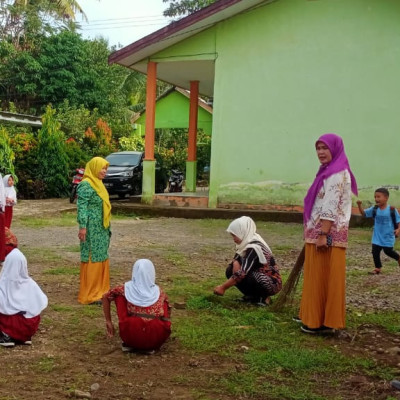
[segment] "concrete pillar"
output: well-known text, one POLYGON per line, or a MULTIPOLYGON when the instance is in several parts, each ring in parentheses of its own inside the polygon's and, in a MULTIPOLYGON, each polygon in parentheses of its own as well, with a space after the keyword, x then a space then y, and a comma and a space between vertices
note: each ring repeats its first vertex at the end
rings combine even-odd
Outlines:
POLYGON ((198 113, 199 81, 190 81, 190 98, 189 121, 188 144, 188 158, 186 164, 186 191, 191 192, 196 192, 197 159, 197 135, 198 113))
POLYGON ((155 119, 156 97, 157 64, 155 62, 149 61, 147 67, 146 105, 145 154, 143 165, 142 199, 143 203, 151 204, 153 200, 155 192, 155 161, 154 154, 155 132, 155 119))

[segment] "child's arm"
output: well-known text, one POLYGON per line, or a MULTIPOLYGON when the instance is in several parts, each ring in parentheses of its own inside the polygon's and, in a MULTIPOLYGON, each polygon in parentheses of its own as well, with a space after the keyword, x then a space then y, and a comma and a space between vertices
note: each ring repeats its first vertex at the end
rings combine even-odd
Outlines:
POLYGON ((395 236, 396 238, 399 237, 400 231, 400 216, 397 209, 395 209, 395 218, 396 216, 395 220, 397 224, 397 228, 394 231, 395 236))
POLYGON ((365 217, 365 212, 363 207, 362 206, 362 201, 358 200, 357 203, 360 214, 365 217))

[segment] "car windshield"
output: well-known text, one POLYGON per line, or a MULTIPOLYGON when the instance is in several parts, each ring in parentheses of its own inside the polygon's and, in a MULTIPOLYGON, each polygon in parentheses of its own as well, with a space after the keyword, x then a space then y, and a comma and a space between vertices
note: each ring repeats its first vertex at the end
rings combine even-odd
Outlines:
POLYGON ((137 153, 139 154, 111 154, 106 157, 106 160, 109 162, 110 166, 118 166, 122 167, 127 166, 135 166, 139 164, 141 160, 141 153, 137 153))

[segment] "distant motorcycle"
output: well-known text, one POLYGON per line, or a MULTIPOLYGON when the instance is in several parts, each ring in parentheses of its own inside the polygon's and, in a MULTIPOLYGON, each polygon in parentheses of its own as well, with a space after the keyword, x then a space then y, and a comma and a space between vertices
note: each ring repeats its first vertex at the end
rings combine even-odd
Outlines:
POLYGON ((76 169, 76 172, 73 177, 72 182, 70 196, 70 202, 71 204, 74 203, 74 202, 77 197, 77 187, 78 185, 82 180, 84 173, 84 168, 80 168, 76 169))
POLYGON ((184 175, 181 171, 176 169, 172 169, 171 172, 168 182, 168 191, 171 192, 182 192, 183 185, 184 175))

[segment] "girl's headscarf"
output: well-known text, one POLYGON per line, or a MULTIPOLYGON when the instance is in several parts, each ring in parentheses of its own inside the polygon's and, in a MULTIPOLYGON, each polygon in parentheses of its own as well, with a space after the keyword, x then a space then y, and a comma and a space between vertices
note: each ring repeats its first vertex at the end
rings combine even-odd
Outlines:
POLYGON ((16 237, 11 231, 9 228, 5 227, 5 255, 7 256, 13 249, 18 247, 18 242, 16 237))
POLYGON ((4 212, 6 203, 5 197, 6 198, 5 194, 5 190, 3 182, 2 176, 0 173, 0 212, 4 212))
POLYGON ((46 308, 48 303, 47 297, 33 279, 29 277, 26 258, 20 250, 16 248, 11 251, 6 258, 0 276, 0 313, 7 315, 13 315, 22 312, 25 318, 31 318, 40 314, 42 310, 46 308))
POLYGON ((111 206, 108 193, 101 179, 98 178, 99 173, 103 167, 110 165, 108 161, 101 157, 94 157, 86 164, 84 173, 82 181, 87 181, 96 192, 103 201, 103 224, 105 228, 108 228, 110 224, 111 212, 111 206))
POLYGON ((3 176, 3 180, 5 195, 5 197, 12 198, 14 202, 14 205, 17 201, 16 191, 14 187, 15 186, 9 186, 8 181, 10 177, 14 177, 10 174, 3 176))
POLYGON ((304 199, 304 219, 306 223, 310 218, 315 199, 323 185, 323 181, 332 175, 347 169, 351 177, 351 190, 356 196, 358 192, 356 180, 351 170, 347 157, 345 153, 343 141, 341 137, 332 133, 328 133, 323 135, 316 141, 315 146, 316 146, 318 142, 323 142, 329 149, 333 159, 327 164, 321 165, 311 186, 308 191, 306 196, 304 199))
POLYGON ((133 266, 132 275, 132 280, 124 284, 125 298, 131 303, 137 306, 146 307, 153 305, 159 298, 160 294, 160 290, 159 286, 155 284, 155 269, 153 263, 147 259, 138 259, 133 266))
POLYGON ((247 248, 253 248, 256 252, 259 259, 260 263, 265 264, 267 261, 264 254, 263 247, 265 246, 267 252, 272 253, 269 247, 259 234, 256 233, 256 226, 254 222, 251 218, 246 216, 241 217, 231 222, 226 231, 236 236, 241 239, 241 243, 236 246, 236 251, 239 255, 243 256, 247 248), (257 243, 251 243, 253 242, 259 242, 257 243))

